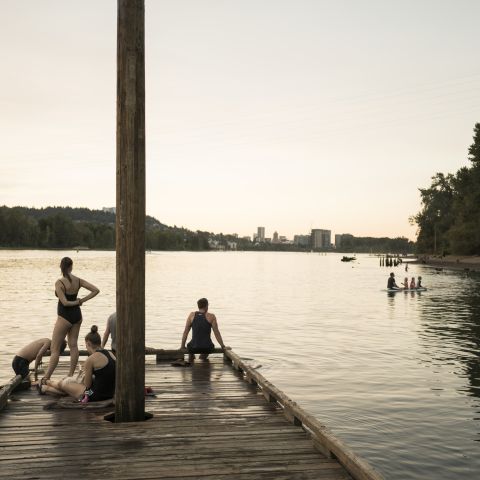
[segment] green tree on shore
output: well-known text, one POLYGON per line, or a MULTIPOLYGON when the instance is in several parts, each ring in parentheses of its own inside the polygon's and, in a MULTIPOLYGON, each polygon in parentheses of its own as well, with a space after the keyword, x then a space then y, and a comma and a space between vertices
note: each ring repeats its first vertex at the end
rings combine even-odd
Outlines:
POLYGON ((454 174, 437 173, 433 178, 430 188, 420 189, 422 210, 410 219, 418 225, 417 250, 423 253, 447 253, 465 255, 480 255, 480 123, 476 123, 474 130, 474 141, 469 150, 469 158, 471 166, 461 168, 454 174))

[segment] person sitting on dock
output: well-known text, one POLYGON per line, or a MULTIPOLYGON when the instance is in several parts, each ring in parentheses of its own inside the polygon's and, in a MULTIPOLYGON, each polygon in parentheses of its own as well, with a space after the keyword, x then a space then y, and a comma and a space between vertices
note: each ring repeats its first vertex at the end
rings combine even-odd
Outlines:
POLYGON ((392 272, 391 271, 387 284, 387 289, 391 289, 389 290, 396 289, 401 289, 399 288, 395 281, 395 274, 392 272))
POLYGON ((111 351, 116 355, 116 328, 117 312, 113 312, 109 317, 107 321, 107 325, 102 339, 101 348, 105 348, 107 342, 110 335, 111 335, 111 351))
POLYGON ((226 349, 218 327, 218 323, 215 315, 208 312, 208 299, 202 298, 197 301, 198 311, 190 313, 187 319, 185 329, 182 336, 181 349, 185 351, 185 346, 190 329, 192 329, 192 338, 187 346, 189 354, 189 363, 195 359, 195 353, 200 353, 200 359, 205 360, 215 347, 211 339, 211 330, 213 329, 216 338, 222 349, 226 349))
POLYGON ((40 394, 50 393, 60 395, 68 395, 82 402, 91 401, 100 401, 113 398, 115 391, 115 381, 116 359, 113 354, 101 348, 101 338, 98 332, 98 327, 94 325, 86 336, 85 339, 86 348, 89 354, 89 358, 85 361, 84 370, 85 374, 83 383, 79 383, 61 380, 59 381, 48 380, 46 385, 39 384, 38 388, 40 394))
MULTIPOLYGON (((36 380, 38 368, 44 355, 51 346, 51 340, 48 338, 42 338, 33 341, 18 351, 12 362, 12 367, 16 375, 20 375, 25 379, 29 374, 29 364, 35 359, 34 369, 35 377, 36 380)), ((64 340, 60 347, 60 351, 62 354, 66 347, 66 341, 64 340)))

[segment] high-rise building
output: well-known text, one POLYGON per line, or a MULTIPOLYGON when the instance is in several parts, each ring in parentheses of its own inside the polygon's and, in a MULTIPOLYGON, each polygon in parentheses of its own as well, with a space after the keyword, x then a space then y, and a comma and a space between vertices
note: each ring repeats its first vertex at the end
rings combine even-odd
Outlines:
POLYGON ((312 249, 327 249, 331 247, 331 231, 323 229, 312 229, 311 236, 312 249))
POLYGON ((256 240, 259 242, 265 242, 265 227, 258 227, 257 230, 257 235, 256 240))
POLYGON ((335 234, 335 248, 337 249, 341 248, 342 244, 342 234, 335 234))
POLYGON ((275 244, 279 243, 279 236, 277 231, 276 230, 273 234, 272 240, 271 243, 275 244))
POLYGON ((295 235, 293 241, 294 245, 301 247, 310 247, 311 241, 311 236, 309 235, 295 235))

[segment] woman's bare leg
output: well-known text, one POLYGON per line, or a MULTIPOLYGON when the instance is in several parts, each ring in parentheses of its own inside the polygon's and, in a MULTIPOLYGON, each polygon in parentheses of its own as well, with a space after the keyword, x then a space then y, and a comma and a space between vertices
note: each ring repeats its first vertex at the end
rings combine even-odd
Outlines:
POLYGON ((52 386, 57 383, 50 380, 47 380, 47 385, 40 385, 40 390, 41 388, 42 393, 49 393, 53 395, 65 395, 65 392, 61 392, 63 391, 56 387, 58 386, 52 386))
POLYGON ((77 400, 84 394, 85 390, 86 389, 84 384, 82 384, 74 382, 65 383, 65 385, 61 380, 58 384, 62 391, 67 394, 71 397, 77 400))
POLYGON ((47 372, 43 378, 49 380, 53 372, 56 368, 58 364, 60 354, 60 350, 62 342, 69 331, 71 325, 68 321, 61 317, 58 317, 52 334, 51 351, 50 359, 47 372))
POLYGON ((73 376, 79 359, 78 339, 80 328, 82 322, 80 319, 80 322, 73 324, 68 332, 67 336, 70 353, 70 367, 69 376, 73 376))
POLYGON ((62 391, 61 385, 61 381, 57 381, 49 379, 49 380, 46 381, 46 385, 59 391, 62 391))
POLYGON ((85 391, 85 385, 74 382, 63 383, 63 380, 57 381, 52 380, 48 380, 47 385, 43 385, 40 387, 43 393, 59 395, 63 396, 68 395, 75 399, 79 399, 85 391))

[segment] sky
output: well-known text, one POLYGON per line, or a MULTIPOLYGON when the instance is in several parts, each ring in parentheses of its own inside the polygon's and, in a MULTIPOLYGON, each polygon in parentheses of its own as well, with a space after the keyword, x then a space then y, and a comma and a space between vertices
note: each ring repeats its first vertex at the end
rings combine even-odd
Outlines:
MULTIPOLYGON (((264 225, 268 237, 275 231, 290 238, 319 227, 360 236, 405 236, 414 240, 416 229, 408 219, 420 209, 419 187, 427 187, 434 172, 453 172, 467 164, 474 124, 480 121, 480 58, 478 54, 480 3, 476 0, 288 0, 146 0, 146 100, 147 212, 167 224, 208 231, 249 235, 264 225)), ((115 206, 116 1, 26 0, 0 0, 0 204, 42 207, 52 205, 98 208, 115 206)))

